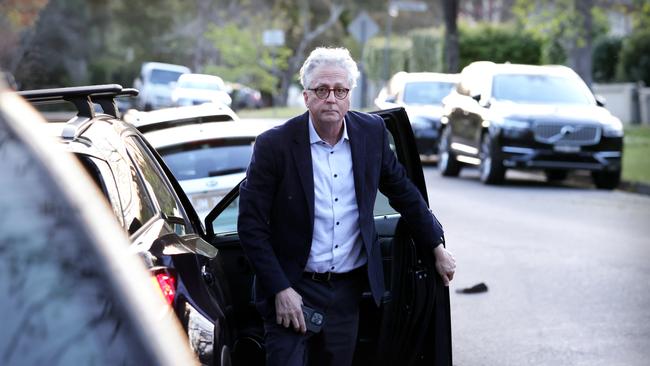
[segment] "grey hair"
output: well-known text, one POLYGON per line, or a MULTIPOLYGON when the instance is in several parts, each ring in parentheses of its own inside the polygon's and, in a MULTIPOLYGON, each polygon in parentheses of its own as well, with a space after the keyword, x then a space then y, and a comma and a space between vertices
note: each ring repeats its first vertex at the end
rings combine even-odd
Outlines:
POLYGON ((327 65, 340 67, 346 71, 350 88, 354 88, 357 84, 357 80, 360 74, 356 63, 352 58, 348 49, 342 48, 318 47, 313 50, 305 61, 300 70, 300 81, 304 89, 309 88, 312 81, 312 75, 314 70, 320 66, 327 65))

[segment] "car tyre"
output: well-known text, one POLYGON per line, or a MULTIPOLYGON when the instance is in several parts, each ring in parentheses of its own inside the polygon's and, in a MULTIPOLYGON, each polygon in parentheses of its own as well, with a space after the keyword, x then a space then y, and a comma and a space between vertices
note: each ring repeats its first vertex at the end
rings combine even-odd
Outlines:
POLYGON ((504 183, 505 173, 506 170, 503 165, 500 156, 500 148, 497 142, 487 133, 485 133, 482 138, 481 142, 480 159, 480 164, 479 168, 480 174, 480 179, 484 184, 497 185, 504 183))
POLYGON ((442 131, 442 133, 439 144, 438 153, 438 168, 442 176, 455 177, 459 175, 461 168, 461 164, 457 160, 455 155, 451 149, 451 132, 449 126, 442 131))
POLYGON ((619 170, 609 172, 592 172, 592 178, 595 185, 598 189, 606 189, 611 190, 615 188, 619 185, 621 178, 621 171, 619 170))

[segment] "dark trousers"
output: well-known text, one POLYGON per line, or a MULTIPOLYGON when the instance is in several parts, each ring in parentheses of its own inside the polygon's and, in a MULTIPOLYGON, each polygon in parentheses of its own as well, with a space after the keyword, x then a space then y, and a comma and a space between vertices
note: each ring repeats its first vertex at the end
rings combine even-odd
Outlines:
POLYGON ((328 281, 318 281, 305 276, 293 287, 302 297, 303 304, 324 313, 325 318, 321 331, 316 334, 309 331, 304 335, 295 331, 292 327, 286 328, 276 323, 274 302, 275 298, 270 298, 257 305, 264 319, 267 366, 291 366, 320 365, 343 366, 351 365, 353 358, 357 335, 359 315, 359 305, 362 292, 367 283, 365 270, 356 270, 353 275, 328 281))

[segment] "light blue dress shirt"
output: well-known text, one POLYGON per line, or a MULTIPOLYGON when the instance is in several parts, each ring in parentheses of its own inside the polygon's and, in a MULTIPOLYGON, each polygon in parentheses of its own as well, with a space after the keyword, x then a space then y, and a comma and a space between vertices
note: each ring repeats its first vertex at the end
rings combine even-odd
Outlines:
POLYGON ((317 133, 310 116, 309 123, 309 129, 314 185, 314 215, 313 236, 311 249, 305 270, 311 272, 334 272, 341 273, 350 271, 365 264, 367 260, 366 254, 362 249, 359 224, 359 216, 355 190, 352 159, 349 139, 345 120, 342 138, 333 146, 321 139, 317 133))

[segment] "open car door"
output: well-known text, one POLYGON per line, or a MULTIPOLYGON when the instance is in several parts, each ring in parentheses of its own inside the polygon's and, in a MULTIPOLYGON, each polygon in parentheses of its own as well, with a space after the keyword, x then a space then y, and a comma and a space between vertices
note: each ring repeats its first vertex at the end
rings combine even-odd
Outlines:
MULTIPOLYGON (((452 366, 449 293, 435 269, 433 252, 422 253, 416 247, 401 216, 389 205, 386 197, 379 193, 374 208, 375 222, 382 250, 386 290, 380 308, 376 307, 369 290, 363 294, 360 312, 359 332, 354 365, 421 365, 452 366)), ((205 221, 209 240, 220 252, 232 299, 232 311, 231 324, 234 342, 232 352, 232 364, 264 365, 263 329, 261 318, 256 312, 253 299, 253 288, 254 274, 240 246, 237 231, 238 197, 238 185, 208 214, 205 221)), ((391 146, 399 161, 405 166, 408 176, 420 190, 424 199, 428 200, 423 172, 410 123, 403 107, 375 112, 383 117, 391 139, 391 146)))

